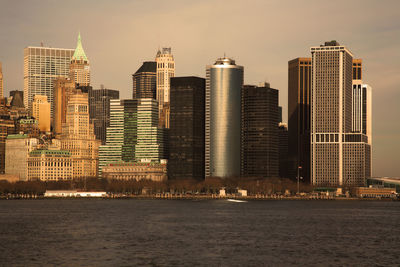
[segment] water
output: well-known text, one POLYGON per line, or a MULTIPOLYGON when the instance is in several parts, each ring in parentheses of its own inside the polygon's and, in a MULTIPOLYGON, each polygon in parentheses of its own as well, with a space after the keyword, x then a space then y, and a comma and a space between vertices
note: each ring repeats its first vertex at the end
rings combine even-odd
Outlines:
POLYGON ((229 202, 225 200, 204 200, 200 201, 180 200, 147 200, 57 199, 47 200, 16 200, 0 202, 0 266, 41 266, 45 265, 68 266, 237 266, 293 265, 368 266, 374 265, 387 266, 398 266, 400 262, 400 202, 358 201, 251 201, 244 203, 229 202))

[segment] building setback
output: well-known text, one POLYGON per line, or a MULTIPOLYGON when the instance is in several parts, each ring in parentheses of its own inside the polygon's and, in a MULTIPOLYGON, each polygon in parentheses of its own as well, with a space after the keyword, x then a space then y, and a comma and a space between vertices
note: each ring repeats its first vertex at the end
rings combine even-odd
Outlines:
POLYGON ((45 95, 48 97, 48 101, 51 105, 51 113, 53 116, 53 96, 54 80, 59 77, 68 78, 71 59, 74 53, 73 49, 52 48, 46 47, 28 47, 24 49, 24 104, 27 109, 31 111, 33 99, 35 95, 45 95))
POLYGON ((168 175, 170 179, 195 179, 202 180, 205 176, 204 170, 205 130, 205 79, 197 77, 173 77, 171 81, 170 108, 169 150, 168 171, 168 175))
POLYGON ((288 62, 288 137, 289 143, 288 160, 288 176, 294 179, 297 175, 297 168, 301 166, 301 172, 300 174, 306 182, 310 182, 310 100, 311 76, 311 58, 297 58, 288 62))
POLYGON ((278 90, 270 88, 269 83, 262 87, 247 85, 243 86, 242 92, 241 137, 241 176, 248 177, 261 177, 265 178, 278 177, 279 173, 279 139, 278 135, 279 113, 278 101, 279 95, 278 90))
POLYGON ((159 104, 158 108, 159 110, 159 123, 160 127, 169 128, 169 116, 170 84, 170 78, 175 76, 175 65, 174 58, 171 52, 171 48, 162 48, 162 51, 158 50, 156 57, 156 62, 157 66, 156 73, 157 78, 156 79, 156 98, 159 104))
POLYGON ((133 83, 133 92, 132 97, 133 99, 140 98, 151 98, 156 99, 156 79, 157 63, 152 61, 143 62, 142 66, 132 75, 133 83))
POLYGON ((225 57, 217 59, 213 65, 206 66, 206 116, 205 137, 206 141, 205 146, 205 173, 206 177, 236 177, 240 176, 241 151, 240 147, 241 139, 241 94, 243 83, 243 67, 236 65, 234 60, 225 57))
POLYGON ((335 41, 327 42, 323 46, 311 48, 312 60, 311 114, 311 180, 314 185, 355 186, 360 186, 365 185, 366 179, 370 177, 371 173, 371 147, 368 143, 368 136, 362 133, 353 133, 353 116, 352 112, 353 108, 352 96, 353 92, 352 88, 353 80, 353 57, 350 51, 345 47, 340 45, 335 41))

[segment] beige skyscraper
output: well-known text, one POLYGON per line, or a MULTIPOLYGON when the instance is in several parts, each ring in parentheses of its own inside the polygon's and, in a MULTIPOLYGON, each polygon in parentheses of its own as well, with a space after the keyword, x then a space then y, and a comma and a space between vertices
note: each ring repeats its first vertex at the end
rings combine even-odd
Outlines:
POLYGON ((3 80, 2 65, 1 61, 0 64, 0 98, 3 98, 4 96, 3 80))
POLYGON ((78 37, 77 46, 72 57, 70 67, 69 73, 70 79, 81 86, 88 86, 90 83, 90 68, 89 61, 85 53, 82 45, 80 33, 79 33, 78 37))
POLYGON ((73 178, 93 177, 97 176, 98 152, 100 141, 95 139, 93 124, 89 124, 89 118, 88 95, 78 90, 70 96, 67 106, 66 121, 62 128, 62 135, 60 136, 61 146, 61 150, 67 150, 71 153, 73 172, 73 178))
POLYGON ((312 59, 311 112, 311 180, 314 185, 353 186, 365 185, 367 179, 371 174, 371 148, 366 134, 359 132, 353 132, 353 105, 352 101, 353 67, 353 54, 344 46, 340 46, 335 40, 320 46, 311 48, 312 59))
POLYGON ((50 120, 51 118, 50 113, 51 109, 50 104, 47 100, 47 96, 37 95, 34 96, 34 100, 32 103, 32 115, 38 122, 39 128, 41 132, 50 132, 50 120))
POLYGON ((71 59, 74 53, 73 49, 54 48, 44 47, 28 47, 24 49, 24 105, 28 110, 32 110, 32 103, 35 95, 46 95, 51 106, 51 114, 53 114, 53 94, 54 80, 59 77, 63 77, 65 78, 69 77, 69 72, 71 59))
POLYGON ((59 77, 54 82, 54 89, 53 96, 54 94, 53 109, 53 121, 52 119, 53 131, 57 137, 59 135, 62 133, 62 124, 66 122, 67 105, 70 95, 76 92, 75 86, 75 82, 69 78, 59 77))
POLYGON ((173 56, 171 52, 171 48, 163 48, 162 51, 158 50, 156 57, 157 68, 156 73, 157 76, 156 81, 156 98, 159 104, 159 125, 162 127, 169 128, 169 122, 170 104, 169 106, 170 98, 170 78, 175 76, 175 64, 173 56))

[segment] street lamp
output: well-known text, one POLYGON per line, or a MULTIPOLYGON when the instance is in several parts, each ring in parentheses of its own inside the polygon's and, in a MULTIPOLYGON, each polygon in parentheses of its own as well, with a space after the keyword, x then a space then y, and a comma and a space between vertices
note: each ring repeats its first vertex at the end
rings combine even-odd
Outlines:
POLYGON ((297 171, 297 194, 301 193, 299 191, 299 185, 300 175, 300 171, 302 168, 302 166, 298 166, 297 171))

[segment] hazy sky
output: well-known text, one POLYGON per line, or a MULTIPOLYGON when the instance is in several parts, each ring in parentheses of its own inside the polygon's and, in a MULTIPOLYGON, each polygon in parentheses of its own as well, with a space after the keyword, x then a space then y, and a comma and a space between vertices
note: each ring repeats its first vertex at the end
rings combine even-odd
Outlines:
POLYGON ((81 32, 83 45, 91 64, 92 84, 97 89, 102 83, 108 88, 120 90, 122 98, 130 98, 132 83, 131 76, 140 66, 142 61, 153 60, 158 47, 171 47, 175 59, 177 76, 193 75, 205 77, 205 66, 224 54, 235 59, 237 64, 244 66, 245 84, 256 84, 267 81, 280 91, 280 103, 283 107, 285 122, 287 117, 287 62, 293 58, 310 55, 309 48, 333 39, 348 47, 355 57, 363 59, 363 81, 373 87, 373 176, 400 176, 400 58, 400 1, 337 1, 313 1, 309 0, 271 1, 208 0, 204 1, 176 0, 157 1, 147 0, 115 0, 111 1, 97 0, 73 1, 37 0, 0 0, 0 60, 3 64, 5 94, 14 89, 23 90, 23 48, 27 46, 39 46, 42 40, 46 46, 68 48, 75 48, 78 32, 81 32))

